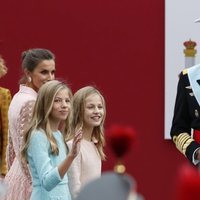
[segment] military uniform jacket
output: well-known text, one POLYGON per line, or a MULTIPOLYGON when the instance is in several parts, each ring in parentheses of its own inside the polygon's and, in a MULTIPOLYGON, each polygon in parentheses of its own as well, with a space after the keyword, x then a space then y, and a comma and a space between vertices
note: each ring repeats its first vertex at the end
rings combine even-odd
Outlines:
MULTIPOLYGON (((188 70, 186 69, 182 71, 180 75, 178 84, 176 100, 175 104, 174 113, 171 130, 170 134, 177 148, 192 162, 193 160, 193 154, 196 149, 200 147, 200 144, 193 139, 191 135, 191 133, 192 129, 199 130, 200 130, 200 107, 198 102, 195 96, 189 80, 188 70)), ((200 92, 200 84, 199 86, 199 94, 200 92)))

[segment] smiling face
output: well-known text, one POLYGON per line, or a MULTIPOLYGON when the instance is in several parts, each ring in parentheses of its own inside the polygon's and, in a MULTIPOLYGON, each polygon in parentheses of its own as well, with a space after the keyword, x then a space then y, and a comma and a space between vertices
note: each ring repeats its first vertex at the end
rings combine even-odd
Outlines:
POLYGON ((104 108, 103 103, 101 98, 97 93, 89 95, 85 100, 84 111, 84 118, 83 116, 84 126, 86 127, 93 128, 100 125, 103 119, 104 113, 104 108))
POLYGON ((55 62, 52 58, 52 60, 44 60, 39 63, 32 72, 28 71, 26 72, 27 74, 27 76, 31 77, 31 81, 28 85, 36 91, 38 91, 41 86, 48 81, 56 79, 55 78, 55 62))

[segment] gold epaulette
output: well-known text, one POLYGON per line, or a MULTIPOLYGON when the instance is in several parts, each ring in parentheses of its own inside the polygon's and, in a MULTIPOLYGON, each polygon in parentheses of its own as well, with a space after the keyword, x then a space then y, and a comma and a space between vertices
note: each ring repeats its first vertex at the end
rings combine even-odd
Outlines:
POLYGON ((186 75, 188 73, 188 69, 184 69, 182 72, 183 75, 186 75))

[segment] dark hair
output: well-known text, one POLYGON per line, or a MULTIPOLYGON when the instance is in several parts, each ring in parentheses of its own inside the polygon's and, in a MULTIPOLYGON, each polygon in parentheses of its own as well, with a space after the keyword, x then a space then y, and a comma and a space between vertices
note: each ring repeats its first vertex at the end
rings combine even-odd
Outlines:
POLYGON ((23 69, 27 69, 32 72, 39 63, 44 60, 53 60, 51 59, 55 60, 55 55, 49 50, 45 49, 41 49, 37 48, 38 49, 30 49, 28 50, 23 52, 22 55, 22 67, 23 69))
MULTIPOLYGON (((23 52, 22 53, 22 68, 23 70, 26 69, 31 72, 35 69, 38 64, 44 60, 55 60, 55 56, 50 50, 46 49, 39 48, 35 48, 33 49, 29 49, 23 52)), ((20 83, 23 83, 25 79, 25 77, 22 77, 21 81, 20 79, 20 83)))

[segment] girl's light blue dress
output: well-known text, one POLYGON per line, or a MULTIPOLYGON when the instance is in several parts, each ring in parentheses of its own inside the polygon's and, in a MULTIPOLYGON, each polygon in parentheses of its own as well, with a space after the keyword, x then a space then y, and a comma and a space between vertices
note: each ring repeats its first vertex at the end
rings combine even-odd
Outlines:
POLYGON ((27 153, 27 158, 32 177, 32 184, 33 188, 30 200, 71 200, 71 196, 68 187, 68 180, 67 173, 61 180, 58 170, 57 166, 66 158, 67 154, 66 146, 64 142, 62 134, 58 131, 53 133, 58 145, 59 149, 59 154, 55 155, 51 154, 50 144, 45 134, 42 130, 37 130, 32 133, 30 140, 30 142, 27 153))

